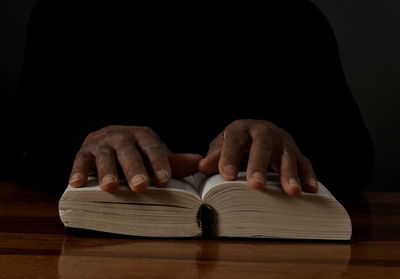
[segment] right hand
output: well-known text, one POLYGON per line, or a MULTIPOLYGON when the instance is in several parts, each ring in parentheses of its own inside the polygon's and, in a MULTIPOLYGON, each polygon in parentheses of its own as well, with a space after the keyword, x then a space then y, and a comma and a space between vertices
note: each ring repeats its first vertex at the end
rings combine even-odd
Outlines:
POLYGON ((101 189, 107 191, 112 191, 117 189, 119 184, 119 178, 117 168, 117 163, 119 163, 123 171, 126 180, 131 190, 138 192, 143 190, 150 184, 161 187, 168 185, 171 176, 178 177, 184 177, 198 172, 198 164, 203 156, 196 154, 175 154, 171 153, 155 132, 151 129, 147 127, 131 126, 108 126, 93 132, 87 136, 75 158, 69 182, 72 187, 81 187, 87 184, 88 176, 97 172, 101 189))

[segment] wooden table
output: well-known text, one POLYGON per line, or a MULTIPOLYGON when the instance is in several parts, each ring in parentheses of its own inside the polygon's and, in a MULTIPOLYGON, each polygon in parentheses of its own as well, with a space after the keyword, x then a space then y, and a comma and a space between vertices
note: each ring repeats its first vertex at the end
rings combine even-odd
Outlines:
POLYGON ((105 235, 68 233, 64 228, 58 217, 57 198, 25 188, 15 184, 0 183, 0 278, 72 278, 76 279, 97 278, 246 278, 400 278, 400 193, 388 193, 366 192, 362 202, 348 208, 353 222, 353 241, 349 243, 323 242, 208 240, 163 240, 113 237, 105 235))

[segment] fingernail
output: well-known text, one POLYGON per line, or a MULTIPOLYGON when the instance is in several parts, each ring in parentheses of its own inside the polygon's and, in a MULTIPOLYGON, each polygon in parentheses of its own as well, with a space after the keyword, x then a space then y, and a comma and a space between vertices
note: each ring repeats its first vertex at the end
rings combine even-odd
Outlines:
POLYGON ((163 170, 159 170, 161 171, 157 171, 156 175, 159 182, 160 183, 166 183, 169 179, 170 177, 167 171, 163 170))
POLYGON ((101 185, 100 185, 101 187, 108 184, 113 183, 119 182, 118 181, 118 180, 114 175, 110 174, 106 174, 101 180, 101 185))
POLYGON ((265 176, 262 172, 258 171, 254 172, 252 175, 252 179, 253 179, 262 184, 265 184, 266 180, 265 176))
POLYGON ((147 178, 143 175, 141 174, 139 174, 135 176, 131 179, 131 186, 133 189, 134 190, 142 190, 143 187, 137 187, 147 181, 147 178))
POLYGON ((300 185, 298 181, 296 181, 298 180, 294 178, 290 178, 289 181, 289 186, 293 187, 300 188, 300 185))
POLYGON ((308 185, 310 185, 313 190, 318 190, 319 186, 318 188, 318 184, 316 180, 314 179, 309 179, 308 181, 308 185))
POLYGON ((80 173, 75 173, 70 177, 69 182, 71 184, 72 184, 81 180, 83 180, 83 175, 80 173))
POLYGON ((235 179, 236 177, 236 167, 232 165, 226 165, 223 170, 223 176, 229 179, 235 179))

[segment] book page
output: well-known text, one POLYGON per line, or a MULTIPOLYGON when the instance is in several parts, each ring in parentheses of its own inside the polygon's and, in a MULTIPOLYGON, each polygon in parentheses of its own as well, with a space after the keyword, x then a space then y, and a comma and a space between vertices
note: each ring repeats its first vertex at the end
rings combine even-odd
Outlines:
POLYGON ((196 186, 191 183, 187 181, 184 179, 171 179, 171 180, 167 187, 161 187, 149 186, 149 188, 155 189, 153 188, 169 190, 182 191, 188 192, 200 198, 199 192, 198 192, 196 186))
MULTIPOLYGON (((165 191, 179 191, 188 192, 199 198, 200 198, 199 192, 196 187, 192 184, 190 179, 184 178, 185 179, 171 179, 170 183, 165 187, 148 186, 146 189, 158 190, 165 191)), ((98 177, 89 177, 86 186, 78 188, 70 187, 72 186, 68 185, 69 191, 90 191, 97 190, 101 191, 99 184, 98 177)), ((119 191, 130 190, 125 180, 120 180, 120 184, 118 189, 119 191)), ((191 180, 195 181, 194 178, 191 180)))
MULTIPOLYGON (((223 179, 219 174, 218 174, 211 176, 205 180, 204 184, 201 190, 201 199, 204 200, 205 196, 210 190, 219 185, 230 183, 232 183, 232 181, 228 181, 223 179)), ((238 175, 237 179, 233 180, 238 183, 243 183, 244 187, 247 183, 246 176, 246 172, 240 172, 238 175)))
MULTIPOLYGON (((203 201, 208 192, 215 187, 219 185, 232 183, 233 182, 236 184, 243 184, 244 187, 248 187, 247 186, 246 172, 239 172, 238 176, 236 180, 230 181, 225 180, 219 175, 214 175, 205 179, 204 185, 200 189, 200 196, 203 201)), ((267 177, 267 182, 265 187, 269 190, 282 191, 279 174, 272 172, 268 172, 267 177)), ((330 192, 320 183, 318 181, 319 189, 317 193, 310 193, 302 192, 302 195, 326 195, 334 198, 330 192)))
POLYGON ((202 173, 199 172, 189 176, 181 179, 184 181, 190 184, 193 189, 197 192, 199 199, 201 196, 201 194, 205 184, 205 181, 210 177, 202 173))

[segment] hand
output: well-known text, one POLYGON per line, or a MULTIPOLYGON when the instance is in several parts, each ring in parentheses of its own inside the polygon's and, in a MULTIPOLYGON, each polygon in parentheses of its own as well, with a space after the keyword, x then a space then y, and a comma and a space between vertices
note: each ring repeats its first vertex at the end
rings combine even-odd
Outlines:
POLYGON ((169 183, 171 176, 182 177, 190 175, 198 171, 198 164, 202 156, 194 154, 175 154, 171 153, 155 132, 148 127, 128 126, 108 126, 97 131, 91 133, 87 136, 75 158, 69 182, 72 187, 80 187, 85 185, 89 175, 97 172, 101 188, 106 191, 112 191, 118 188, 119 181, 117 167, 118 162, 122 169, 129 186, 134 191, 142 191, 151 183, 156 186, 165 186, 169 183))
POLYGON ((245 155, 249 155, 247 166, 246 176, 249 186, 256 189, 261 189, 265 187, 267 176, 267 171, 269 167, 279 173, 283 190, 290 195, 295 195, 301 193, 301 187, 304 191, 311 192, 316 192, 318 188, 317 180, 310 162, 306 157, 302 155, 294 140, 287 132, 270 122, 261 120, 237 120, 228 125, 223 132, 219 135, 211 142, 207 156, 200 161, 199 167, 200 171, 206 174, 211 174, 219 171, 222 177, 226 180, 234 180, 237 176, 242 161, 245 155))

